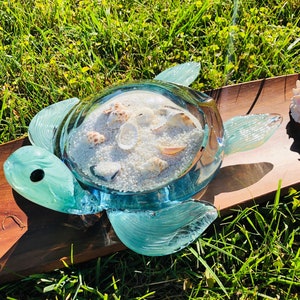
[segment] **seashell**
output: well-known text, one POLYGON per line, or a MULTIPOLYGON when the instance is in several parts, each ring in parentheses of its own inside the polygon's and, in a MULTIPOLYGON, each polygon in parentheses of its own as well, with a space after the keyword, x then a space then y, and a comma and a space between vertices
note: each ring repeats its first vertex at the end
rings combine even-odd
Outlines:
POLYGON ((90 169, 91 173, 100 179, 107 182, 110 181, 112 181, 117 175, 121 169, 121 167, 120 163, 116 162, 102 162, 98 164, 91 166, 90 169))
POLYGON ((155 131, 164 130, 168 128, 169 127, 192 128, 196 127, 193 121, 185 113, 180 110, 176 108, 170 107, 169 106, 163 108, 159 110, 158 114, 161 116, 160 121, 159 123, 155 125, 152 129, 155 131))
POLYGON ((87 139, 90 144, 97 145, 103 143, 106 139, 104 135, 99 133, 100 132, 94 131, 89 131, 87 134, 87 139))
POLYGON ((129 119, 129 115, 128 112, 124 111, 112 111, 109 116, 107 121, 107 125, 114 125, 114 123, 121 123, 125 122, 129 119))
POLYGON ((129 122, 126 122, 120 127, 118 135, 116 136, 116 140, 119 147, 124 150, 129 150, 133 148, 136 144, 138 139, 138 130, 137 126, 133 123, 129 122))
POLYGON ((167 161, 165 161, 157 157, 153 157, 149 159, 139 167, 139 171, 140 171, 142 176, 145 177, 153 177, 158 175, 169 166, 167 161))
POLYGON ((294 96, 299 95, 300 95, 300 80, 297 80, 296 83, 296 88, 293 89, 293 94, 294 96))
POLYGON ((300 80, 297 80, 296 83, 296 88, 293 88, 293 96, 291 100, 290 111, 291 115, 295 122, 300 123, 300 80))
POLYGON ((182 112, 182 110, 176 107, 171 106, 167 105, 163 107, 158 109, 158 114, 162 116, 169 116, 175 114, 179 112, 182 112))
POLYGON ((128 108, 121 103, 117 102, 117 103, 112 104, 109 108, 103 111, 105 113, 103 114, 108 114, 114 111, 123 111, 127 109, 128 108))
POLYGON ((295 95, 294 97, 293 95, 292 101, 290 107, 290 111, 291 115, 295 122, 300 123, 300 95, 295 95))
POLYGON ((187 127, 195 127, 194 122, 185 114, 181 112, 173 115, 168 118, 167 123, 168 126, 187 127))
POLYGON ((161 153, 165 155, 175 155, 182 151, 186 148, 186 145, 178 146, 180 145, 176 146, 169 146, 159 145, 158 147, 161 153))
POLYGON ((130 119, 130 120, 133 119, 137 124, 142 126, 146 126, 150 125, 154 117, 154 113, 152 109, 147 107, 144 107, 136 112, 130 119))
POLYGON ((107 119, 107 124, 108 126, 112 126, 116 124, 114 123, 120 124, 118 123, 123 123, 127 121, 129 119, 130 115, 128 108, 120 103, 115 103, 113 106, 103 112, 106 114, 109 114, 108 121, 107 119))

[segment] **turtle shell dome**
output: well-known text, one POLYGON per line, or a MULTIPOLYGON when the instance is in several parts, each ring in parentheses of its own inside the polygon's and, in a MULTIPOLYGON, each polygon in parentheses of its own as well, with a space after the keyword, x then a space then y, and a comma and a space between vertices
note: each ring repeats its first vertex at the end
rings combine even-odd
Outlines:
POLYGON ((191 185, 200 187, 199 180, 203 177, 204 181, 211 177, 211 167, 215 165, 216 170, 220 164, 222 153, 223 129, 221 120, 211 98, 187 88, 168 83, 156 81, 128 84, 108 89, 102 94, 94 96, 82 101, 71 111, 62 124, 57 133, 55 151, 56 155, 60 157, 72 171, 78 181, 95 189, 113 191, 118 191, 124 193, 136 193, 155 190, 167 186, 188 175, 191 185), (203 170, 199 174, 199 161, 208 147, 209 159, 206 155, 203 170), (210 169, 209 173, 202 173, 208 165, 210 169), (212 132, 210 121, 215 123, 212 132))

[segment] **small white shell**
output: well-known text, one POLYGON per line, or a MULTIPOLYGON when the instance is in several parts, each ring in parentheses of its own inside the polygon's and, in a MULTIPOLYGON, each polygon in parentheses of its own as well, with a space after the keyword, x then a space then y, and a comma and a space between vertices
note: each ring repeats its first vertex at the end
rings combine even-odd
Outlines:
POLYGON ((154 113, 152 109, 145 107, 136 112, 130 119, 130 120, 134 119, 132 120, 137 123, 137 124, 142 126, 146 126, 150 125, 154 117, 154 113))
POLYGON ((87 139, 90 144, 97 145, 103 143, 106 139, 104 135, 99 133, 100 132, 94 131, 89 131, 87 134, 87 139))
POLYGON ((114 179, 121 169, 121 167, 120 163, 116 162, 102 162, 98 164, 90 167, 91 173, 98 177, 102 180, 107 181, 111 181, 114 179))
POLYGON ((143 177, 153 177, 158 175, 169 166, 167 161, 165 161, 157 157, 153 157, 149 159, 139 167, 140 172, 143 177))
POLYGON ((134 123, 130 122, 126 122, 120 127, 118 135, 116 136, 116 140, 119 147, 124 150, 129 150, 133 148, 136 144, 138 139, 138 129, 136 125, 134 123))

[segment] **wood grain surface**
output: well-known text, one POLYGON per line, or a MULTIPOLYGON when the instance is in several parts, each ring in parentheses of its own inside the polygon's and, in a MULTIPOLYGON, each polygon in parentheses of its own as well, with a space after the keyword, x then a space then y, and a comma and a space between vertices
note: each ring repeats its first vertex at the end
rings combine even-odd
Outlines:
MULTIPOLYGON (((296 80, 300 78, 299 74, 294 74, 225 87, 209 92, 216 100, 222 117, 225 121, 236 115, 243 115, 249 113, 280 113, 283 117, 283 122, 278 130, 268 142, 259 148, 246 152, 238 153, 225 157, 221 170, 208 187, 205 193, 195 197, 211 202, 224 214, 228 214, 232 208, 261 202, 272 197, 277 189, 279 180, 282 180, 282 193, 286 193, 289 187, 299 188, 300 176, 300 131, 295 129, 289 118, 289 106, 296 80)), ((70 256, 73 251, 73 263, 79 263, 125 249, 124 245, 118 240, 107 218, 105 213, 89 216, 84 219, 78 216, 72 216, 55 212, 34 204, 14 192, 6 181, 3 172, 3 163, 9 155, 18 148, 28 143, 27 139, 22 139, 0 145, 0 282, 4 282, 14 280, 30 274, 49 271, 58 268, 64 267, 63 260, 70 264, 70 256)))

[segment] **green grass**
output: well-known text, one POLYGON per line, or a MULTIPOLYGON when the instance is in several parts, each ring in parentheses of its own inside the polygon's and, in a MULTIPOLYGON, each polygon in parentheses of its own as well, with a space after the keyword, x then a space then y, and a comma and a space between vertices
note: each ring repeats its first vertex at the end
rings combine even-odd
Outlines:
MULTIPOLYGON (((36 112, 49 104, 74 96, 83 98, 110 85, 130 80, 151 78, 162 70, 175 64, 191 60, 201 62, 202 72, 192 87, 202 90, 268 77, 300 72, 300 0, 237 1, 207 0, 198 1, 192 0, 123 0, 92 0, 72 1, 68 0, 36 1, 7 0, 0 2, 0 144, 26 134, 29 122, 36 112)), ((299 192, 293 191, 294 195, 277 197, 263 206, 256 206, 233 212, 230 216, 221 218, 205 235, 190 247, 176 254, 161 258, 150 258, 138 255, 130 251, 124 251, 80 265, 74 265, 46 274, 36 274, 0 287, 0 299, 299 299, 300 279, 299 222, 299 192)))
POLYGON ((36 112, 51 103, 73 96, 83 98, 112 84, 135 79, 151 78, 162 70, 174 64, 192 60, 202 63, 202 71, 194 87, 203 90, 255 79, 299 72, 300 64, 300 12, 300 0, 241 1, 205 0, 201 1, 189 0, 145 0, 141 1, 133 0, 84 0, 80 1, 62 0, 43 1, 39 0, 9 1, 0 1, 0 142, 4 142, 23 135, 27 130, 28 123, 36 112))
POLYGON ((0 294, 6 299, 288 299, 299 299, 300 283, 300 192, 291 189, 289 195, 282 197, 279 188, 275 199, 264 206, 259 205, 242 210, 238 209, 229 216, 221 218, 210 229, 205 235, 188 248, 176 254, 163 257, 150 258, 136 254, 128 250, 104 257, 79 265, 71 265, 63 269, 46 274, 36 274, 25 278, 15 283, 10 283, 0 287, 0 294))

